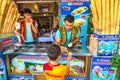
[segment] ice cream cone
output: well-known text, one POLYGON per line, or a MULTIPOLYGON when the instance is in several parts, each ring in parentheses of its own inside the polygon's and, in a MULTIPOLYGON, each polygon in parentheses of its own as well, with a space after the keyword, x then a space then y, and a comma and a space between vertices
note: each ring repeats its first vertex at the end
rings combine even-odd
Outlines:
POLYGON ((98 79, 100 78, 100 72, 95 72, 98 79))
POLYGON ((104 45, 105 44, 102 44, 102 48, 104 45))
POLYGON ((99 66, 95 66, 92 71, 95 72, 98 79, 96 80, 99 80, 101 75, 101 71, 104 71, 102 70, 104 69, 99 66))

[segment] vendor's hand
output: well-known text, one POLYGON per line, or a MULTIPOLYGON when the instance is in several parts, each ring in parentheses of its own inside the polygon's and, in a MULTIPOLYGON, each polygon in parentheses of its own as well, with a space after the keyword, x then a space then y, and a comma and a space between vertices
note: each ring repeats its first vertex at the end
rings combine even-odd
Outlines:
POLYGON ((68 52, 68 60, 67 58, 68 62, 72 57, 73 52, 72 54, 72 52, 68 52))
POLYGON ((63 53, 68 52, 67 48, 63 46, 59 47, 61 48, 61 53, 63 53))
POLYGON ((33 19, 31 17, 30 22, 32 25, 33 23, 33 19))
POLYGON ((69 43, 68 46, 69 47, 71 48, 73 44, 71 43, 69 43))

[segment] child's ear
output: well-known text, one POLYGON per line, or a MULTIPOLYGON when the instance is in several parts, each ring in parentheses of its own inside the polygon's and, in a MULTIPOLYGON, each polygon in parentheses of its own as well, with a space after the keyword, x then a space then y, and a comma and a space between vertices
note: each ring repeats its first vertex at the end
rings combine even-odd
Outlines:
POLYGON ((61 58, 61 54, 58 58, 59 60, 61 58))
POLYGON ((50 61, 49 56, 48 58, 47 56, 48 64, 50 61))

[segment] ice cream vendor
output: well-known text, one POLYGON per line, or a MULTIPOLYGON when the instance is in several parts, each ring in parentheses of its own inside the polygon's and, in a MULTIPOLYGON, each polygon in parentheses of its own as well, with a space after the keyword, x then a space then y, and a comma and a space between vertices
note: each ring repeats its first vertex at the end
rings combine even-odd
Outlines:
POLYGON ((37 42, 37 36, 38 30, 37 29, 38 25, 37 22, 32 19, 32 13, 30 9, 26 8, 24 11, 24 19, 20 21, 18 26, 19 26, 20 33, 18 32, 17 32, 19 36, 21 36, 22 39, 24 43, 30 43, 37 42))
POLYGON ((80 37, 80 32, 78 28, 74 27, 74 16, 70 15, 66 15, 64 19, 64 26, 59 28, 57 31, 56 35, 56 39, 55 42, 60 45, 65 46, 65 47, 63 47, 62 46, 63 52, 65 48, 66 47, 70 47, 71 47, 77 43, 78 41, 79 43, 80 37))

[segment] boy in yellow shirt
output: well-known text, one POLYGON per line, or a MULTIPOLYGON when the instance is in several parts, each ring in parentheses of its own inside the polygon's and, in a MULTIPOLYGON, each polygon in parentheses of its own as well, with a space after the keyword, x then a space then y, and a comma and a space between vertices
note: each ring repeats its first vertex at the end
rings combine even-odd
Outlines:
MULTIPOLYGON (((71 57, 71 54, 68 55, 67 62, 67 66, 60 64, 58 63, 60 62, 58 62, 61 56, 61 50, 59 46, 55 44, 50 45, 47 49, 48 59, 49 59, 47 64, 46 62, 43 66, 44 71, 46 78, 46 80, 64 80, 64 78, 67 74, 68 76, 69 70, 69 61, 71 57)), ((67 49, 66 52, 68 52, 67 49)))

